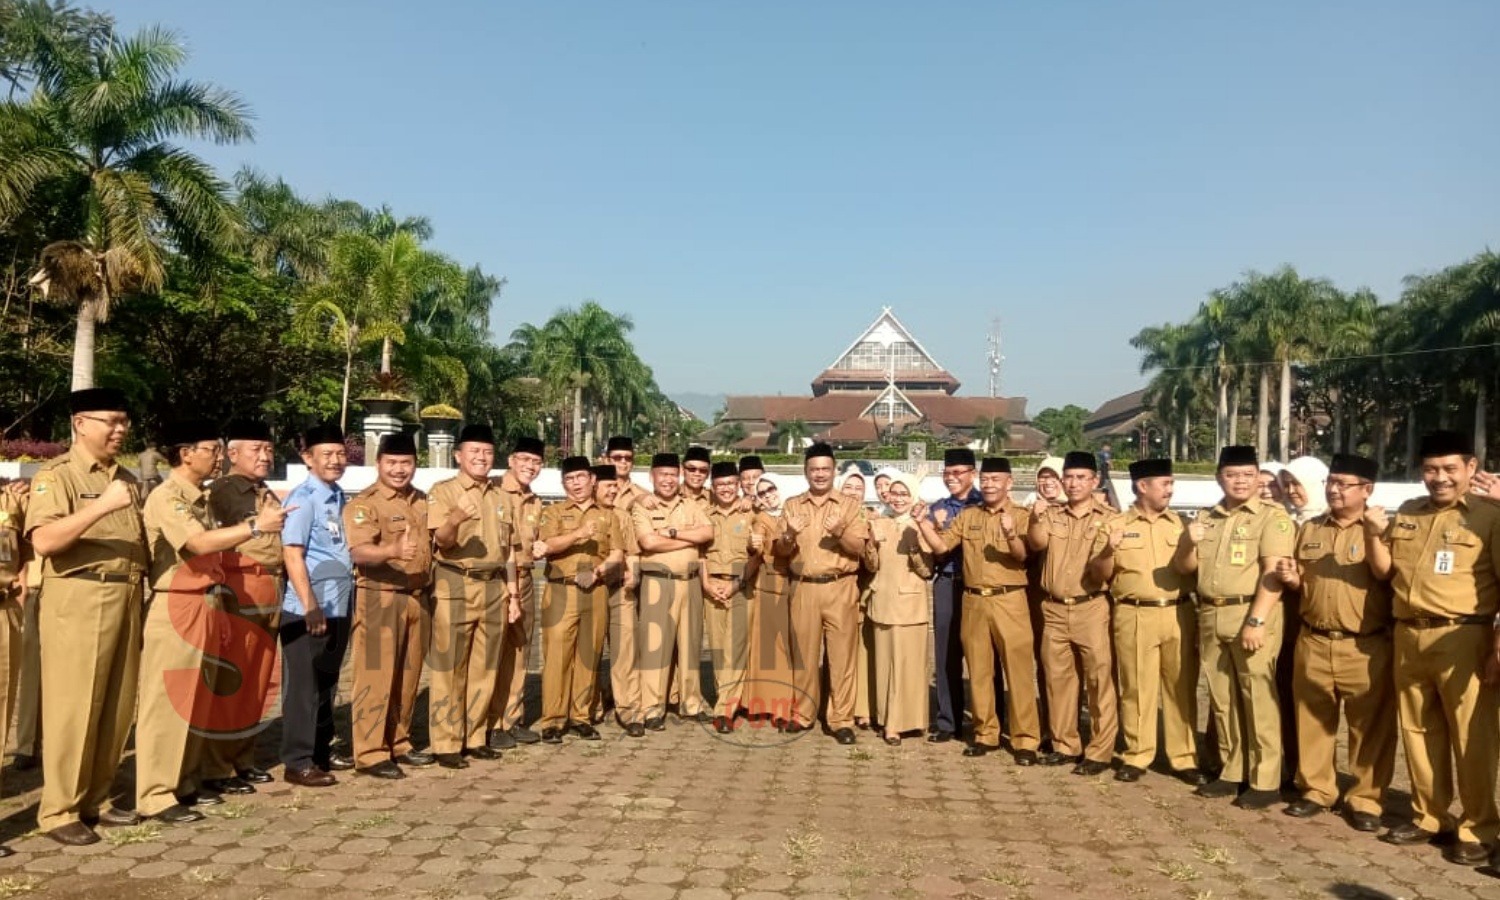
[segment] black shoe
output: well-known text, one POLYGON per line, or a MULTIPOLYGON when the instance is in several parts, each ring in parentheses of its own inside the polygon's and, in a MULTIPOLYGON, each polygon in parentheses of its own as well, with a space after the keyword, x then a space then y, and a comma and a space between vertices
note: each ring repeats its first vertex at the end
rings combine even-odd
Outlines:
POLYGON ((371 766, 355 768, 356 773, 362 775, 383 779, 392 780, 403 779, 407 776, 397 763, 390 760, 386 760, 371 766))
POLYGON ((570 730, 582 740, 593 741, 601 740, 601 736, 597 730, 593 725, 586 723, 571 725, 570 730))
POLYGON ((1252 789, 1245 790, 1233 801, 1233 805, 1239 808, 1250 810, 1260 810, 1265 809, 1280 801, 1281 795, 1278 789, 1252 789))
POLYGON ((47 836, 59 843, 68 846, 85 846, 100 842, 100 837, 93 829, 83 822, 79 821, 60 826, 47 832, 47 836))
POLYGON ((563 741, 563 729, 554 727, 543 728, 540 737, 540 742, 547 744, 561 744, 563 741))
POLYGON ((1114 780, 1127 783, 1136 783, 1144 776, 1145 770, 1139 767, 1131 765, 1124 765, 1115 773, 1114 780))
POLYGON ((660 732, 665 730, 665 717, 658 716, 646 719, 643 727, 648 730, 653 731, 660 732))
POLYGON ((1017 766, 1026 767, 1031 767, 1037 765, 1039 761, 1037 752, 1033 750, 1018 750, 1013 753, 1014 760, 1017 766))
POLYGON ((802 724, 793 720, 787 722, 782 731, 788 734, 797 734, 811 730, 811 725, 802 724))
POLYGON ((1395 826, 1377 838, 1383 842, 1395 845, 1411 845, 1433 842, 1438 838, 1438 834, 1424 830, 1410 821, 1399 825, 1395 826))
POLYGON ((734 730, 732 722, 727 716, 715 716, 713 719, 713 727, 716 733, 723 734, 729 734, 734 730))
POLYGON ((444 768, 453 769, 465 769, 469 767, 469 763, 463 757, 461 753, 439 753, 435 755, 438 765, 444 768))
POLYGON ((933 743, 944 743, 952 741, 954 738, 953 732, 943 731, 933 731, 927 737, 927 741, 933 743))
POLYGON ((1102 761, 1085 759, 1077 764, 1072 771, 1073 774, 1088 777, 1092 777, 1102 773, 1110 768, 1110 763, 1102 761))
POLYGON ((1287 805, 1283 811, 1286 815, 1296 818, 1310 818, 1326 811, 1325 807, 1303 796, 1287 805))
POLYGON ((12 763, 12 767, 14 771, 26 771, 38 768, 40 764, 39 756, 28 754, 16 754, 12 763))
POLYGON ((179 798, 183 805, 192 806, 213 806, 220 805, 225 802, 221 794, 204 789, 179 798))
POLYGON ((98 816, 97 821, 91 824, 104 827, 131 827, 141 824, 142 816, 134 810, 127 810, 112 806, 98 816))
POLYGON ((493 729, 488 733, 487 740, 487 744, 490 748, 502 751, 517 748, 517 741, 512 737, 508 731, 501 729, 493 729))
POLYGON ((500 760, 501 756, 501 752, 490 748, 486 745, 468 749, 464 754, 477 760, 488 761, 500 760))
POLYGON ((682 717, 684 721, 690 721, 700 725, 709 724, 712 719, 712 715, 706 711, 700 710, 699 712, 691 716, 682 717))
POLYGON ((631 722, 624 726, 625 733, 632 738, 641 738, 645 736, 646 729, 645 726, 637 722, 631 722))
POLYGON ((541 737, 535 731, 518 724, 508 730, 510 737, 519 744, 535 744, 541 741, 541 737))
POLYGON ((1041 765, 1048 766, 1061 766, 1075 761, 1075 757, 1054 751, 1049 751, 1039 756, 1038 761, 1041 765))
POLYGON ((265 770, 255 766, 250 767, 237 771, 237 777, 243 781, 250 784, 263 784, 272 782, 274 780, 272 775, 265 770))
POLYGON ((331 752, 327 768, 330 771, 345 771, 355 768, 355 761, 351 756, 337 752, 331 752))
POLYGON ((1200 787, 1208 784, 1210 780, 1206 774, 1201 770, 1197 768, 1189 768, 1180 770, 1173 770, 1172 776, 1182 782, 1194 787, 1200 787))
POLYGON ((998 749, 998 747, 981 744, 970 744, 961 752, 964 757, 978 758, 982 757, 998 749))
POLYGON ((430 766, 437 762, 435 755, 424 751, 412 750, 395 758, 395 762, 401 765, 417 768, 430 766))
POLYGON ((173 805, 158 813, 147 818, 173 824, 184 824, 202 821, 205 817, 204 813, 183 804, 179 803, 173 805))
POLYGON ((0 844, 0 860, 14 855, 15 851, 11 848, 0 844))
POLYGON ((1381 826, 1380 817, 1374 814, 1345 809, 1344 817, 1348 824, 1357 831, 1368 833, 1378 832, 1381 826))
POLYGON ((1199 785, 1193 793, 1197 796, 1205 798, 1216 799, 1236 796, 1239 792, 1240 784, 1221 779, 1216 780, 1199 785))
POLYGON ((849 727, 844 727, 839 729, 834 732, 833 736, 840 745, 852 745, 856 743, 856 736, 854 730, 849 727))
POLYGON ((1442 853, 1444 860, 1458 865, 1473 866, 1479 866, 1487 864, 1489 857, 1489 852, 1483 844, 1477 842, 1459 841, 1445 848, 1442 853))
POLYGON ((235 776, 221 779, 206 779, 202 781, 202 786, 207 790, 222 794, 241 795, 257 793, 254 786, 239 777, 235 776))

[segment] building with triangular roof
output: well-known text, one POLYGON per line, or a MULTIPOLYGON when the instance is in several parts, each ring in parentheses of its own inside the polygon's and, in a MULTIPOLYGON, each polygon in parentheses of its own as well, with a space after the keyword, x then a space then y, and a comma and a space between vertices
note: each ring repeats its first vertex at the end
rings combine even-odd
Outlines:
POLYGON ((860 449, 906 432, 926 432, 955 445, 974 445, 985 450, 975 431, 983 420, 1002 419, 1010 432, 1004 449, 1023 452, 1040 452, 1047 437, 1029 426, 1023 398, 958 397, 960 382, 929 353, 887 306, 811 383, 811 397, 775 395, 730 395, 720 422, 700 435, 699 441, 716 444, 724 433, 744 433, 733 445, 736 451, 793 451, 813 440, 825 440, 841 449, 860 449))

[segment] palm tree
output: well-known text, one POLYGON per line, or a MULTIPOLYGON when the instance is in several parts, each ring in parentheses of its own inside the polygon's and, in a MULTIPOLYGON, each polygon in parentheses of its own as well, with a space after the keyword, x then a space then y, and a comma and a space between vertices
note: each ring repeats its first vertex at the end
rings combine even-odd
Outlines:
POLYGON ((790 420, 773 423, 773 427, 786 442, 788 455, 794 453, 805 444, 811 432, 806 422, 798 418, 790 420))
POLYGON ((974 425, 974 437, 983 443, 984 453, 990 453, 997 452, 1003 449, 1005 443, 1010 437, 1008 424, 1002 416, 988 417, 982 417, 977 419, 974 425))
POLYGON ((281 178, 271 179, 249 168, 243 168, 234 176, 238 206, 245 225, 243 250, 262 271, 276 274, 293 281, 308 281, 326 274, 328 247, 337 229, 335 217, 326 208, 303 199, 281 178))
POLYGON ((723 452, 731 452, 736 444, 745 439, 749 435, 743 423, 736 421, 719 425, 715 445, 723 452))
POLYGON ((47 298, 78 307, 72 379, 74 389, 92 386, 96 323, 107 321, 111 302, 123 294, 161 288, 169 246, 196 262, 233 246, 241 231, 227 184, 201 159, 169 142, 175 137, 229 143, 252 137, 248 108, 236 95, 222 89, 176 77, 188 54, 173 32, 148 27, 129 39, 103 38, 92 53, 58 51, 56 47, 38 47, 32 96, 23 102, 0 102, 0 228, 45 199, 82 225, 44 248, 33 282, 47 298))

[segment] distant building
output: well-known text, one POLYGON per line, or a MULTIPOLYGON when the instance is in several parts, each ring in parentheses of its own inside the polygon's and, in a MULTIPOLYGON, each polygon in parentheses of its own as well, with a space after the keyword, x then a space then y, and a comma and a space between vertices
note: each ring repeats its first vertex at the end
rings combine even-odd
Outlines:
POLYGON ((812 396, 754 395, 728 396, 722 420, 699 436, 699 442, 717 444, 725 434, 743 434, 732 446, 738 451, 793 452, 812 440, 826 441, 841 449, 861 449, 908 432, 929 433, 952 445, 972 445, 979 450, 986 450, 975 434, 981 420, 998 418, 1006 422, 1009 435, 1004 442, 1006 451, 1041 452, 1047 437, 1028 425, 1025 398, 956 397, 959 381, 937 362, 887 307, 811 384, 812 396))

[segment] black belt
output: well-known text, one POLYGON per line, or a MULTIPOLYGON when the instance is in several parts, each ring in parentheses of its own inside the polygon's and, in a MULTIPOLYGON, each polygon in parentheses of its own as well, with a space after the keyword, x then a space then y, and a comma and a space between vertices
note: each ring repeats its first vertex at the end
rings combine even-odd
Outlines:
POLYGON ((794 574, 790 576, 793 580, 810 584, 828 584, 856 574, 851 572, 849 573, 840 573, 816 576, 807 576, 794 574))
POLYGON ((709 573, 708 577, 719 579, 731 579, 740 578, 741 576, 732 572, 727 573, 709 573))
POLYGON ((1147 608, 1168 608, 1177 606, 1184 602, 1181 598, 1160 598, 1152 599, 1117 597, 1116 602, 1124 605, 1147 608))
POLYGON ((964 586, 963 593, 981 597, 999 596, 1024 589, 1027 586, 1023 585, 1018 585, 991 587, 974 587, 964 586))
POLYGON ((484 582, 493 581, 505 577, 507 571, 503 568, 477 571, 444 561, 438 561, 437 566, 457 572, 469 579, 484 582))
POLYGON ((1212 597, 1199 595, 1199 603, 1217 608, 1229 606, 1234 606, 1247 604, 1253 601, 1253 596, 1248 596, 1212 597))
POLYGON ((81 570, 58 575, 58 577, 104 583, 131 584, 140 580, 140 576, 111 572, 102 572, 87 570, 81 570))
POLYGON ((1369 632, 1358 632, 1335 629, 1326 629, 1311 625, 1304 620, 1303 625, 1304 629, 1317 636, 1337 640, 1363 638, 1387 633, 1389 629, 1383 627, 1369 632))
POLYGON ((1102 593, 1096 593, 1067 597, 1054 597, 1050 596, 1045 598, 1048 602, 1069 606, 1078 605, 1106 596, 1102 593))
POLYGON ((690 581, 697 577, 697 573, 691 573, 684 575, 679 575, 663 570, 650 570, 642 569, 639 574, 643 577, 650 577, 659 578, 677 581, 690 581))
POLYGON ((1453 617, 1433 616, 1420 616, 1397 620, 1399 624, 1414 628, 1429 628, 1462 625, 1481 625, 1492 624, 1495 620, 1493 616, 1477 615, 1462 615, 1453 617))

